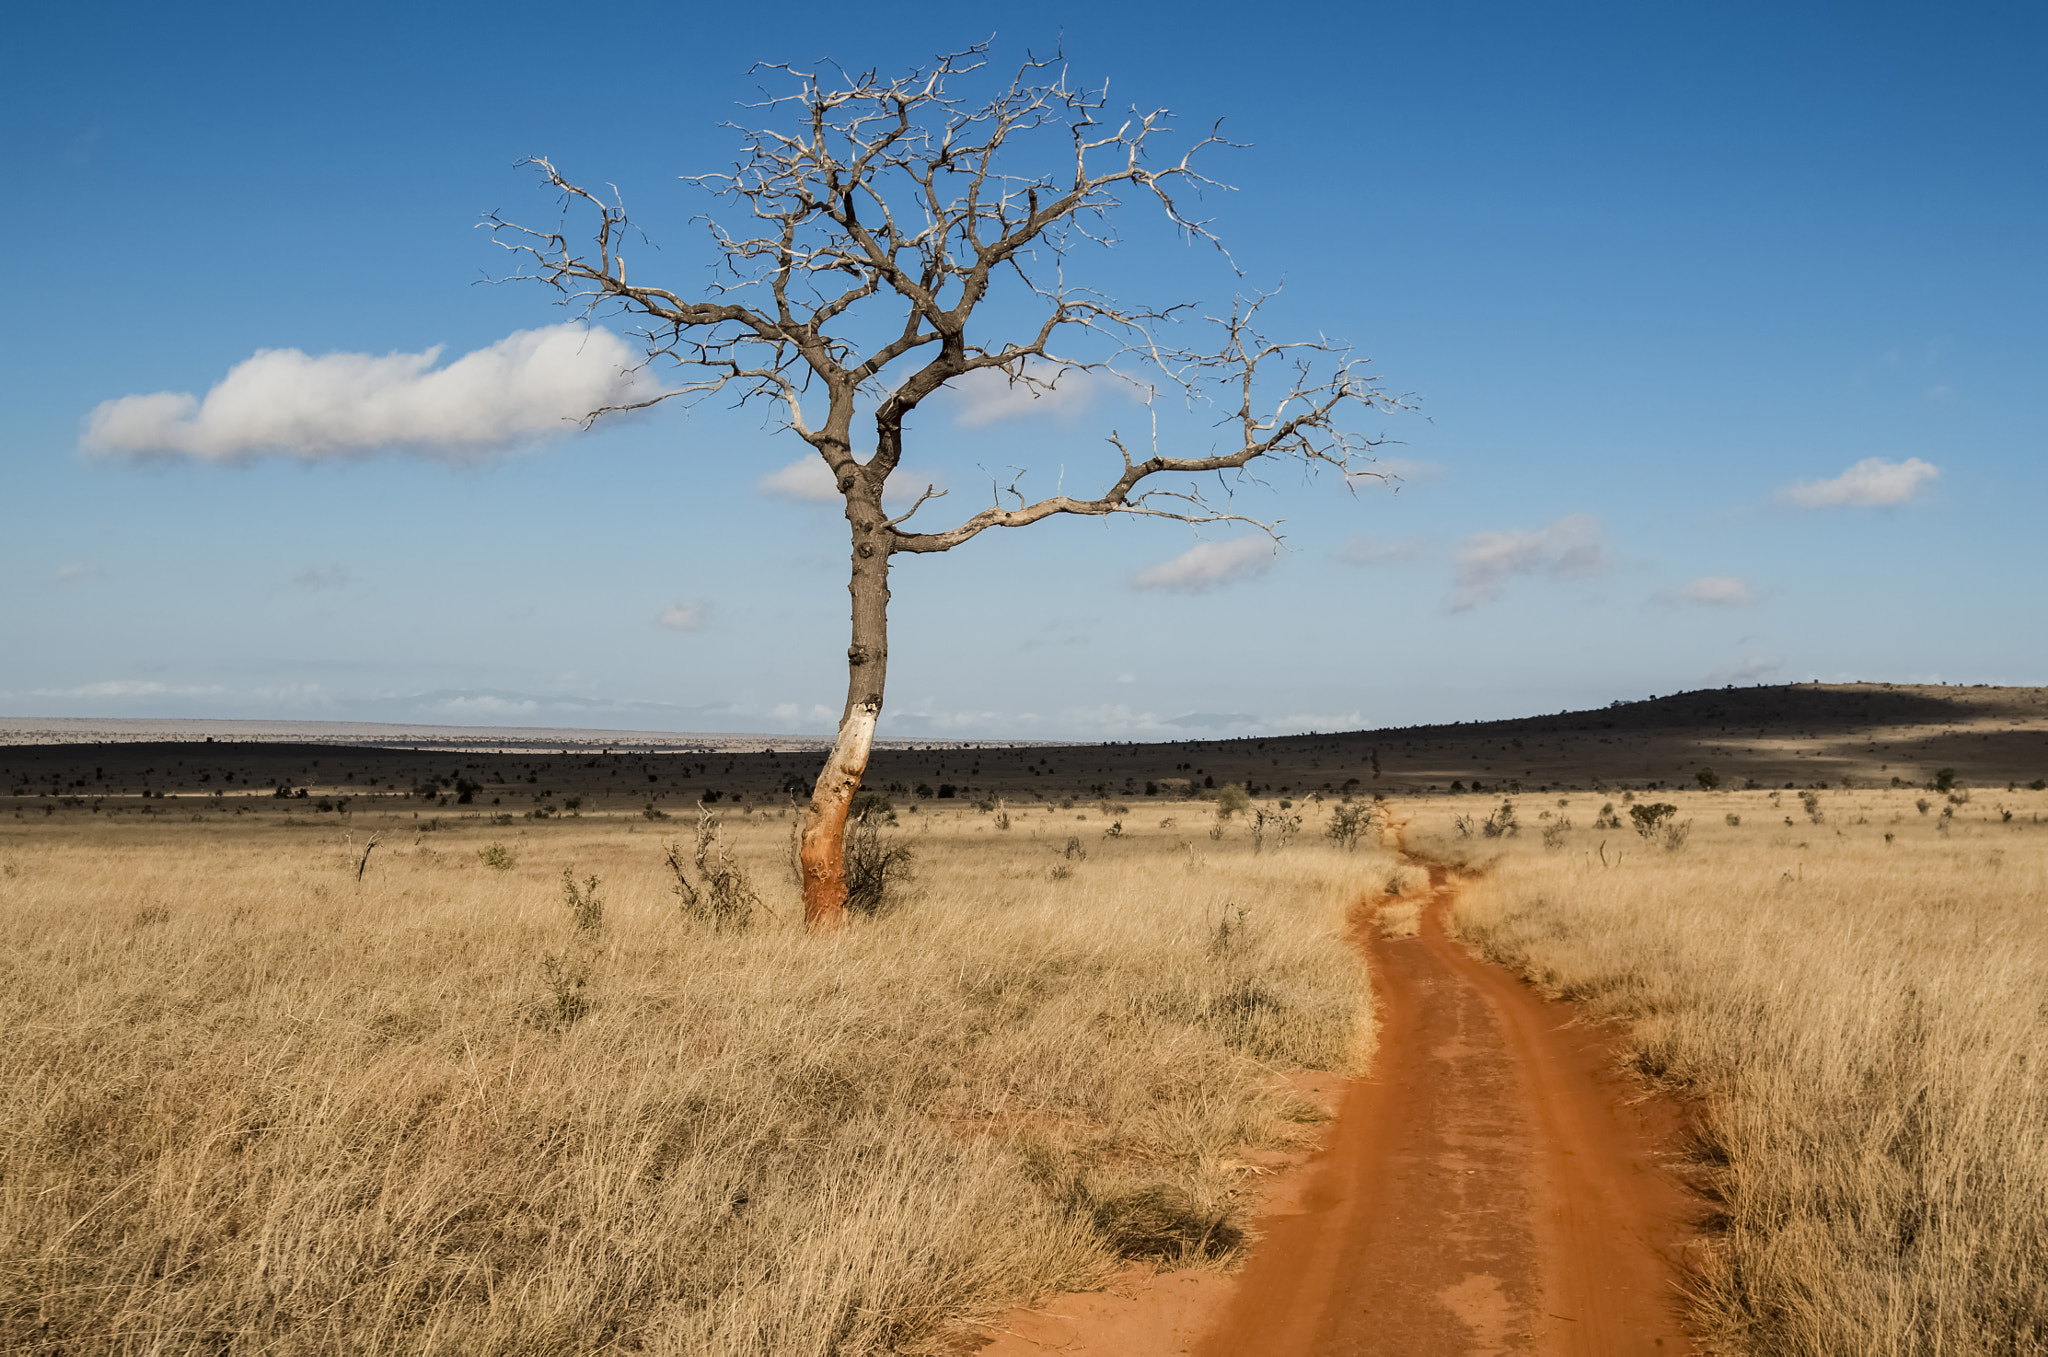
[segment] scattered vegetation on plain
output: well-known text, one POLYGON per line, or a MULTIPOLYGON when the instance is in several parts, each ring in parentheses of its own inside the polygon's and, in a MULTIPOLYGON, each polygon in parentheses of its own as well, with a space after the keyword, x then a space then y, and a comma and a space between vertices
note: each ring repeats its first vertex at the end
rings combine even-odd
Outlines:
POLYGON ((1371 1040, 1363 976, 1340 938, 1357 883, 1393 873, 1392 858, 1315 837, 1257 855, 1241 835, 1196 855, 1173 830, 1135 824, 1083 851, 1060 816, 1023 811, 1007 833, 964 803, 899 829, 872 815, 879 904, 827 944, 802 934, 784 819, 700 816, 695 845, 666 844, 638 813, 496 825, 487 811, 389 842, 367 865, 338 836, 215 818, 194 824, 84 818, 0 827, 0 1127, 0 1349, 23 1352, 653 1352, 793 1356, 943 1350, 956 1322, 1104 1279, 1133 1258, 1168 1266, 1223 1266, 1244 1244, 1248 1151, 1299 1144, 1313 1132, 1282 1073, 1351 1064, 1371 1040))

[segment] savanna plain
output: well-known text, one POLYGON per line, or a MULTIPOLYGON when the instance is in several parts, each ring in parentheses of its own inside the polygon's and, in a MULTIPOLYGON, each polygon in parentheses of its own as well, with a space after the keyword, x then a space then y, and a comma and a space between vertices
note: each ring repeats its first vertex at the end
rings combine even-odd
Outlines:
POLYGON ((0 1075, 0 1346, 15 1352, 666 1352, 792 1354, 937 1350, 1011 1303, 1097 1284, 1129 1260, 1221 1267, 1242 1247, 1247 1154, 1301 1143, 1325 1114, 1280 1076, 1293 1069, 1354 1067, 1371 1040, 1364 978, 1340 940, 1358 880, 1395 873, 1383 852, 1318 846, 1276 853, 1158 823, 1208 809, 1159 810, 1144 831, 1052 811, 931 814, 876 832, 879 849, 913 854, 880 910, 835 942, 805 937, 788 863, 789 818, 729 813, 699 854, 695 815, 665 825, 638 816, 388 831, 364 862, 372 824, 160 822, 41 815, 0 830, 5 1056, 0 1075))
POLYGON ((1560 772, 1544 791, 1329 793, 938 803, 869 822, 870 911, 832 942, 801 932, 787 812, 771 805, 603 808, 538 817, 480 809, 230 814, 220 798, 156 800, 149 815, 46 798, 0 816, 0 1341, 18 1353, 428 1352, 829 1354, 968 1351, 1006 1309, 1146 1267, 1228 1270, 1258 1244, 1257 1187, 1277 1158, 1313 1146, 1331 1105, 1306 1089, 1369 1071, 1375 1044, 1371 980, 1346 934, 1363 912, 1399 933, 1436 862, 1459 877, 1447 927, 1612 1034, 1641 1095, 1681 1100, 1693 1131, 1668 1157, 1698 1196, 1700 1232, 1674 1280, 1707 1347, 1737 1353, 2039 1353, 2048 1337, 2048 793, 1964 766, 1945 777, 1812 777, 1730 791, 1560 772), (1372 807, 1356 843, 1326 831, 1372 807))

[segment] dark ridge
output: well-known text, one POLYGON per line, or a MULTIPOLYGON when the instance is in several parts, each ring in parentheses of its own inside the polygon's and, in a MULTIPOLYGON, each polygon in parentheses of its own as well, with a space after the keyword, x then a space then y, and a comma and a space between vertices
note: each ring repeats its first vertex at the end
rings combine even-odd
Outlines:
MULTIPOLYGON (((1927 785, 1945 768, 1965 785, 2006 786, 2048 777, 2048 689, 1857 684, 1803 685, 1692 691, 1584 711, 1492 721, 1275 737, 1093 745, 903 744, 875 751, 865 786, 901 807, 957 805, 996 798, 1015 803, 1186 797, 1234 782, 1261 796, 1407 795, 1475 791, 1481 794, 1694 787, 1709 769, 1723 788, 1840 785, 1927 785)), ((824 758, 816 748, 741 753, 689 747, 493 752, 217 741, 0 745, 0 811, 206 812, 291 816, 399 810, 521 816, 653 810, 672 814, 705 801, 745 809, 786 806, 806 793, 824 758)))

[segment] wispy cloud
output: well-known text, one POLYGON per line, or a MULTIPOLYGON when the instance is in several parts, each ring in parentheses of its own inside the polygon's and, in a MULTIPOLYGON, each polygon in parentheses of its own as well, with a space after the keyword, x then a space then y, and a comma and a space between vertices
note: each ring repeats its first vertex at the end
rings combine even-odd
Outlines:
POLYGON ((1718 682, 1729 683, 1744 683, 1757 681, 1777 673, 1783 669, 1785 662, 1782 657, 1764 654, 1748 656, 1724 674, 1715 676, 1718 682))
POLYGON ((1053 416, 1070 419, 1085 413, 1103 398, 1134 400, 1142 397, 1144 388, 1108 370, 1061 369, 1051 364, 1033 363, 1027 369, 1034 381, 1050 385, 1035 386, 1011 380, 999 370, 985 369, 966 375, 948 384, 957 425, 968 429, 1032 417, 1053 416))
POLYGON ((172 685, 150 680, 111 680, 64 688, 40 688, 28 690, 28 695, 47 698, 88 699, 115 699, 165 695, 192 696, 217 694, 226 690, 210 685, 172 685))
POLYGON ((294 587, 311 591, 321 591, 344 588, 351 582, 351 577, 345 568, 337 565, 328 567, 308 566, 295 574, 291 581, 294 587))
POLYGON ((656 623, 662 628, 675 631, 692 632, 700 630, 709 624, 712 613, 711 604, 702 600, 684 600, 667 605, 656 615, 656 623))
POLYGON ((1458 548, 1453 592, 1448 603, 1453 611, 1467 611, 1497 598, 1509 580, 1521 575, 1546 574, 1569 577, 1595 574, 1605 566, 1604 532, 1599 520, 1589 513, 1563 517, 1540 529, 1476 533, 1466 539, 1458 548))
MULTIPOLYGON (((810 503, 837 503, 840 495, 829 467, 817 455, 808 455, 764 476, 756 482, 756 489, 769 497, 810 503)), ((892 509, 907 508, 929 484, 944 491, 946 478, 911 468, 900 468, 892 477, 885 491, 885 506, 892 509)))
POLYGON ((58 565, 54 572, 55 581, 61 585, 71 585, 87 583, 103 578, 105 572, 99 565, 85 562, 71 562, 58 565))
POLYGON ((1131 580, 1135 588, 1189 593, 1204 592, 1264 573, 1275 563, 1277 552, 1272 542, 1262 535, 1221 542, 1202 543, 1167 561, 1138 572, 1131 580))
POLYGON ((807 455, 759 479, 756 487, 768 496, 810 502, 825 502, 838 500, 839 494, 830 469, 819 455, 807 455))
POLYGON ((570 433, 593 409, 649 398, 661 389, 653 376, 636 367, 641 356, 607 330, 567 324, 516 333, 437 369, 441 346, 418 353, 309 355, 297 349, 262 350, 236 366, 200 400, 189 393, 163 392, 105 401, 89 415, 79 446, 86 454, 129 460, 161 458, 237 464, 267 453, 309 462, 400 452, 450 462, 474 462, 542 438, 570 433))
POLYGON ((1845 506, 1864 507, 1884 507, 1902 504, 1918 496, 1939 474, 1939 468, 1914 456, 1898 463, 1874 457, 1863 459, 1832 479, 1799 483, 1781 490, 1780 498, 1797 507, 1814 509, 1845 506))
POLYGON ((1738 576, 1703 576, 1660 594, 1659 601, 1676 606, 1741 607, 1756 601, 1755 591, 1747 581, 1738 576))
POLYGON ((1363 567, 1375 567, 1405 563, 1417 559, 1424 545, 1420 539, 1412 538, 1395 541, 1386 541, 1364 536, 1354 536, 1347 541, 1338 553, 1339 559, 1347 564, 1363 567))

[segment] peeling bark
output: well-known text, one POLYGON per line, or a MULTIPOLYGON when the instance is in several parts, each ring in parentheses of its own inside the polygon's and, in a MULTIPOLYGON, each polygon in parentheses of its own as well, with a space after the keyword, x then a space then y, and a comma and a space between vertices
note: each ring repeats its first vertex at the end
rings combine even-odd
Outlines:
POLYGON ((879 704, 857 706, 843 718, 830 756, 818 782, 805 817, 799 852, 806 926, 815 932, 833 932, 845 926, 847 890, 844 867, 844 833, 852 798, 857 791, 870 754, 879 704))

